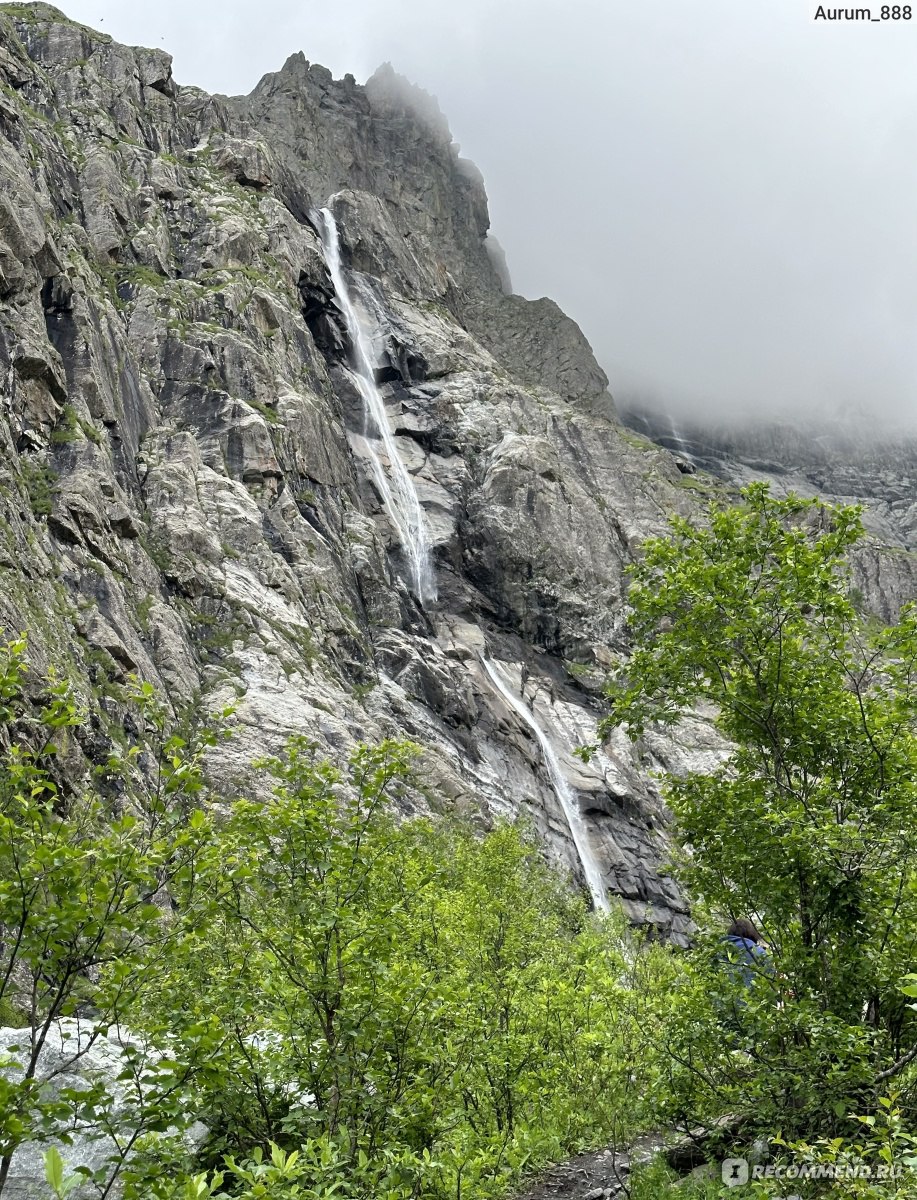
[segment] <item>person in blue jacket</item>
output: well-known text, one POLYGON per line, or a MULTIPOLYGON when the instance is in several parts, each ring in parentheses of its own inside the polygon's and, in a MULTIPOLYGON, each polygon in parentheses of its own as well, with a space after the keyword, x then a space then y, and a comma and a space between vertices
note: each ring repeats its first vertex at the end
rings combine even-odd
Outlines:
POLYGON ((763 972, 769 973, 770 964, 767 947, 760 933, 751 921, 746 918, 740 918, 732 922, 725 935, 725 940, 727 947, 727 962, 736 979, 749 988, 763 972))

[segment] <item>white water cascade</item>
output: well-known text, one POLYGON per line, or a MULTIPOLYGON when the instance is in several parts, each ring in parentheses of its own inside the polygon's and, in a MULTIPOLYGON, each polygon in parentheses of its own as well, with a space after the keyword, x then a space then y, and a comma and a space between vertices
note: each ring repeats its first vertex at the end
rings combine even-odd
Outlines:
POLYGON ((400 456, 390 426, 384 402, 375 380, 376 356, 366 317, 355 305, 341 262, 340 241, 336 222, 330 208, 323 208, 320 213, 320 233, 326 261, 345 321, 351 344, 351 364, 355 382, 364 405, 364 439, 369 452, 375 482, 389 516, 397 531, 408 570, 408 584, 422 607, 436 600, 436 587, 426 523, 412 478, 400 456), (387 471, 378 447, 380 442, 389 466, 387 471), (374 437, 370 430, 371 425, 377 432, 374 437))
POLYGON ((482 658, 481 662, 492 683, 508 704, 533 731, 539 743, 552 785, 565 816, 579 861, 596 911, 607 913, 610 907, 600 869, 591 849, 588 833, 583 820, 574 791, 564 775, 558 758, 546 734, 521 696, 512 692, 502 673, 493 660, 482 658))
POLYGON ((690 462, 691 458, 685 443, 680 434, 676 426, 674 418, 668 413, 667 418, 671 432, 671 438, 674 443, 675 452, 685 459, 690 462))

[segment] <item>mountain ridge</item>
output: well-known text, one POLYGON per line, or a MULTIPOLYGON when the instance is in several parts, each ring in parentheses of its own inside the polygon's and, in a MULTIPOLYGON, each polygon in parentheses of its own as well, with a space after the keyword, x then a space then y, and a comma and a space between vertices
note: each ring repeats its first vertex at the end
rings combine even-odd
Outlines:
POLYGON ((759 481, 768 482, 774 494, 818 495, 831 504, 861 504, 867 537, 851 554, 852 582, 866 610, 886 622, 896 621, 902 605, 917 596, 917 439, 904 429, 896 431, 868 424, 863 417, 829 424, 812 420, 734 420, 714 422, 682 416, 678 421, 658 408, 623 405, 622 418, 626 425, 676 454, 678 461, 733 486, 759 481))

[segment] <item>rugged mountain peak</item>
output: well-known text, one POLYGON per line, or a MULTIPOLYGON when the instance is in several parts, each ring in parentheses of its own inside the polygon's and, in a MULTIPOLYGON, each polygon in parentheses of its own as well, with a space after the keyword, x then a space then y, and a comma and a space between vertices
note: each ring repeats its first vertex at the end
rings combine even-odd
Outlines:
POLYGON ((391 63, 385 62, 379 66, 366 82, 366 94, 374 110, 418 121, 449 146, 454 145, 448 122, 435 97, 395 71, 391 63))

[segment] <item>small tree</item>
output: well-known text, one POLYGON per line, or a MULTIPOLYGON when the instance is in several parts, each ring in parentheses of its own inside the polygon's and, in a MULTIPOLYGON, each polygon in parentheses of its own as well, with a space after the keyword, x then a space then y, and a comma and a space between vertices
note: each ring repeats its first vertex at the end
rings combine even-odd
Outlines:
POLYGON ((121 778, 120 799, 106 800, 91 786, 67 793, 54 779, 54 763, 60 744, 83 719, 66 681, 46 680, 46 703, 34 714, 23 694, 26 642, 20 638, 0 648, 0 909, 0 1010, 23 1029, 0 1068, 0 1193, 4 1191, 15 1150, 26 1141, 68 1141, 74 1127, 90 1125, 111 1136, 112 1156, 95 1182, 106 1196, 137 1138, 178 1118, 175 1097, 193 1063, 176 1064, 135 1047, 124 1050, 122 1122, 117 1128, 112 1097, 99 1082, 69 1090, 60 1083, 111 1027, 124 1020, 147 981, 149 960, 163 951, 170 932, 160 905, 170 893, 191 901, 198 861, 208 844, 207 821, 195 808, 201 785, 200 752, 215 736, 207 731, 194 745, 171 733, 149 685, 139 685, 135 697, 154 749, 151 777, 132 788, 129 765, 141 751, 137 746, 123 759, 112 757, 99 773, 107 779, 121 778), (43 1054, 53 1039, 60 1043, 60 1053, 49 1058, 43 1054), (81 1019, 78 1027, 60 1023, 69 1016, 81 1019))
MULTIPOLYGON (((743 1065, 739 1075, 795 1117, 845 1109, 852 1095, 902 1072, 916 1054, 917 1028, 898 986, 917 958, 917 614, 909 607, 891 628, 877 628, 859 614, 851 598, 846 555, 863 534, 859 510, 791 496, 776 500, 764 484, 753 484, 736 507, 714 507, 703 528, 673 517, 670 537, 649 540, 631 576, 633 654, 611 681, 604 731, 621 724, 637 742, 652 726, 670 726, 704 700, 716 706, 716 724, 732 747, 721 769, 667 778, 667 793, 685 852, 677 864, 688 891, 717 922, 747 914, 759 920, 777 968, 743 1003, 742 1020, 758 1070, 743 1065)), ((709 991, 724 991, 724 971, 714 963, 709 991)), ((714 1087, 707 1060, 695 1073, 714 1087)))

